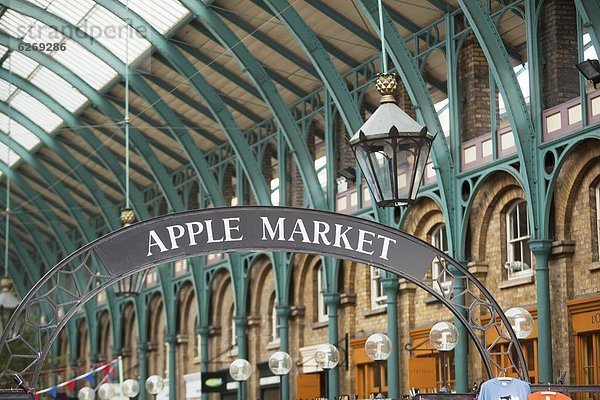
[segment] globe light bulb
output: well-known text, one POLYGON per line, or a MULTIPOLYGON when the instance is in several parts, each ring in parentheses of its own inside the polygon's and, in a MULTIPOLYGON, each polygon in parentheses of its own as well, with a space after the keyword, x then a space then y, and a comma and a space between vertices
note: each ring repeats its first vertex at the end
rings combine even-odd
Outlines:
POLYGON ((459 333, 456 327, 452 324, 448 322, 443 321, 435 324, 431 329, 429 335, 431 346, 440 351, 450 351, 454 349, 458 343, 459 337, 459 333))
POLYGON ((322 369, 327 370, 335 368, 338 364, 340 360, 339 352, 337 348, 333 345, 328 343, 319 346, 315 353, 315 360, 318 366, 322 369))
POLYGON ((139 394, 140 390, 140 386, 137 380, 132 379, 128 379, 123 382, 122 387, 122 393, 129 398, 133 398, 137 396, 139 394))
POLYGON ((160 393, 164 388, 164 382, 163 378, 157 375, 153 375, 149 377, 148 377, 145 383, 145 387, 147 392, 150 394, 156 395, 160 393))
POLYGON ((505 314, 514 332, 518 339, 523 339, 528 337, 532 332, 534 323, 533 318, 529 312, 525 309, 521 307, 513 307, 506 311, 505 314))
POLYGON ((292 367, 292 360, 289 354, 285 352, 279 351, 274 353, 270 356, 268 364, 271 371, 274 375, 287 375, 290 371, 292 367))
POLYGON ((78 400, 94 400, 95 398, 95 392, 92 388, 88 387, 84 387, 79 390, 78 395, 78 400))
POLYGON ((250 363, 244 359, 235 359, 231 364, 229 368, 230 375, 234 380, 239 382, 242 381, 246 381, 250 377, 252 370, 250 363))
POLYGON ((115 397, 115 393, 114 389, 112 385, 108 383, 104 383, 99 387, 98 391, 98 395, 99 399, 104 400, 111 400, 115 397))
POLYGON ((375 333, 369 337, 365 343, 365 350, 367 355, 370 359, 379 361, 388 359, 392 351, 392 345, 391 341, 387 335, 380 333, 375 333))

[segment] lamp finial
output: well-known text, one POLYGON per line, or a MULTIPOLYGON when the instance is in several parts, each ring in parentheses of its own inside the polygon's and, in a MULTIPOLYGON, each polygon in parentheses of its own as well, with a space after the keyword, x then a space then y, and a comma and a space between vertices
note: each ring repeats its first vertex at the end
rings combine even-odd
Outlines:
POLYGON ((390 103, 395 103, 396 101, 394 94, 396 93, 398 86, 395 73, 380 73, 377 80, 376 84, 376 88, 382 97, 379 104, 390 103))

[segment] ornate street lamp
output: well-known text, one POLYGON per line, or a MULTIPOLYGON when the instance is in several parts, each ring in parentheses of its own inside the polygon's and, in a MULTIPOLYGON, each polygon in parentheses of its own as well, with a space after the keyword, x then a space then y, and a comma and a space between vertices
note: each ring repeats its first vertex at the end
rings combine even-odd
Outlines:
POLYGON ((365 350, 366 354, 370 359, 374 360, 377 372, 379 391, 377 398, 383 398, 382 389, 382 382, 381 365, 382 361, 386 361, 389 357, 392 351, 392 345, 391 341, 387 335, 380 333, 376 333, 368 337, 365 343, 365 350))
POLYGON ((429 337, 431 345, 436 349, 441 352, 442 358, 442 387, 439 392, 448 392, 449 390, 447 386, 447 360, 446 353, 452 350, 457 346, 459 339, 459 331, 453 324, 445 321, 436 323, 430 330, 429 337))
POLYGON ((145 388, 147 393, 155 396, 155 397, 160 393, 161 393, 164 388, 164 381, 162 377, 157 375, 152 375, 146 379, 145 384, 145 388))
POLYGON ((531 314, 525 309, 520 307, 513 307, 506 311, 505 314, 515 334, 518 339, 524 339, 528 337, 531 333, 533 329, 533 318, 531 314))
MULTIPOLYGON (((319 346, 315 352, 315 360, 318 366, 322 369, 328 372, 337 366, 340 360, 340 356, 337 347, 331 344, 327 343, 319 346)), ((329 397, 329 388, 328 375, 327 373, 325 379, 326 399, 330 398, 329 397)))
POLYGON ((353 150, 359 166, 378 206, 384 207, 410 204, 414 202, 422 179, 434 137, 427 134, 427 129, 419 124, 406 113, 396 105, 394 95, 397 89, 396 75, 392 73, 385 73, 378 76, 376 87, 382 97, 378 108, 351 139, 350 144, 353 150))
POLYGON ((11 316, 13 311, 16 309, 19 304, 19 301, 12 292, 12 281, 8 277, 4 277, 0 279, 0 335, 1 335, 11 316))
POLYGON ((397 90, 396 74, 388 73, 382 0, 378 2, 382 61, 382 73, 378 75, 376 87, 382 97, 378 108, 349 141, 360 168, 378 206, 385 207, 410 204, 415 201, 434 137, 427 134, 427 130, 397 106, 394 96, 397 90))
POLYGON ((234 380, 238 382, 240 394, 241 399, 245 399, 244 390, 245 383, 249 378, 251 376, 252 370, 251 364, 247 360, 243 359, 235 359, 230 365, 229 369, 230 375, 234 380))
POLYGON ((280 377, 280 388, 279 386, 280 399, 283 400, 282 384, 283 376, 288 375, 292 367, 292 360, 289 354, 283 351, 279 351, 272 354, 269 359, 268 364, 269 368, 273 374, 280 377))
POLYGON ((84 387, 79 390, 78 395, 78 400, 94 400, 95 398, 95 390, 90 387, 84 387))

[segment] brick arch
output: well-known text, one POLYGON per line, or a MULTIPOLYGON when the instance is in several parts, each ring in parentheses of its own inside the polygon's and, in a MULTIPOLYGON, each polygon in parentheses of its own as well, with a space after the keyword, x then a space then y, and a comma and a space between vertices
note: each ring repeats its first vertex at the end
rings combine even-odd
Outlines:
POLYGON ((122 338, 122 350, 124 373, 128 376, 137 376, 131 371, 138 363, 137 349, 138 341, 137 316, 132 302, 128 302, 121 313, 123 321, 122 338))
POLYGON ((314 305, 314 294, 313 285, 316 274, 314 274, 315 269, 321 261, 321 257, 307 254, 297 254, 294 272, 294 284, 295 282, 293 304, 303 305, 305 306, 304 317, 313 322, 312 318, 315 313, 313 311, 314 305))
POLYGON ((77 350, 78 348, 78 366, 85 370, 90 370, 90 361, 89 332, 88 325, 86 319, 82 318, 77 325, 77 336, 76 340, 78 341, 77 350))
POLYGON ((192 315, 194 312, 197 316, 195 297, 195 292, 192 284, 187 281, 181 288, 178 293, 178 303, 177 311, 178 309, 177 324, 177 334, 190 334, 195 332, 195 328, 190 331, 189 320, 188 316, 192 315))
POLYGON ((250 277, 249 304, 250 310, 248 310, 251 320, 248 328, 253 332, 248 335, 249 343, 253 350, 251 357, 255 357, 254 362, 266 361, 255 358, 264 355, 270 340, 270 333, 269 329, 271 314, 270 301, 275 291, 275 276, 273 267, 270 258, 266 257, 260 257, 253 262, 250 277))
POLYGON ((199 343, 196 331, 198 319, 198 315, 195 298, 195 292, 191 283, 185 283, 178 293, 177 322, 177 337, 176 360, 178 374, 178 387, 185 387, 184 375, 189 373, 194 372, 194 360, 197 356, 196 348, 199 343))
POLYGON ((573 212, 577 202, 577 198, 582 188, 588 189, 597 182, 598 177, 600 177, 600 150, 599 141, 593 139, 591 142, 595 145, 590 146, 590 141, 584 141, 571 151, 561 168, 557 179, 554 192, 555 230, 558 239, 570 239, 570 233, 572 228, 571 223, 573 212))
POLYGON ((522 188, 514 177, 506 172, 496 172, 486 176, 485 180, 474 194, 469 222, 472 234, 471 238, 472 242, 470 258, 475 261, 480 261, 485 260, 486 253, 487 233, 487 229, 490 222, 493 217, 498 211, 498 204, 502 210, 516 199, 526 199, 522 188))
POLYGON ((252 316, 256 313, 260 314, 261 308, 261 303, 263 303, 262 297, 269 295, 270 297, 271 290, 264 291, 265 285, 269 285, 274 289, 274 275, 273 270, 274 266, 272 266, 271 261, 268 257, 258 257, 253 260, 251 268, 250 279, 250 291, 249 289, 250 299, 249 303, 251 308, 249 311, 252 316))
POLYGON ((408 211, 408 214, 404 221, 403 228, 404 231, 427 241, 427 237, 426 236, 434 225, 445 222, 443 214, 438 204, 432 199, 427 197, 419 199, 408 211))
POLYGON ((166 366, 165 336, 166 320, 164 306, 164 302, 161 294, 158 291, 152 298, 148 307, 148 338, 149 342, 148 351, 148 375, 157 374, 163 376, 166 366))
POLYGON ((209 314, 211 317, 212 334, 211 334, 209 354, 220 355, 225 355, 226 350, 230 348, 231 324, 231 309, 234 308, 234 296, 231 275, 227 269, 223 268, 216 273, 211 283, 212 289, 211 302, 209 314))
POLYGON ((113 343, 111 331, 111 324, 109 316, 108 311, 104 311, 100 314, 98 327, 99 333, 98 337, 99 339, 98 360, 103 361, 108 360, 112 358, 113 343))

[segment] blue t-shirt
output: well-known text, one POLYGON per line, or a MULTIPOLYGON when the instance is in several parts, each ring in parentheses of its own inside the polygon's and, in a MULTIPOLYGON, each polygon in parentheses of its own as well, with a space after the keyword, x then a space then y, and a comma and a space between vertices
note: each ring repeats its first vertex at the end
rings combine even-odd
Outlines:
POLYGON ((478 400, 526 400, 531 393, 529 384, 521 380, 514 378, 510 380, 499 380, 496 378, 483 382, 478 395, 478 400))

